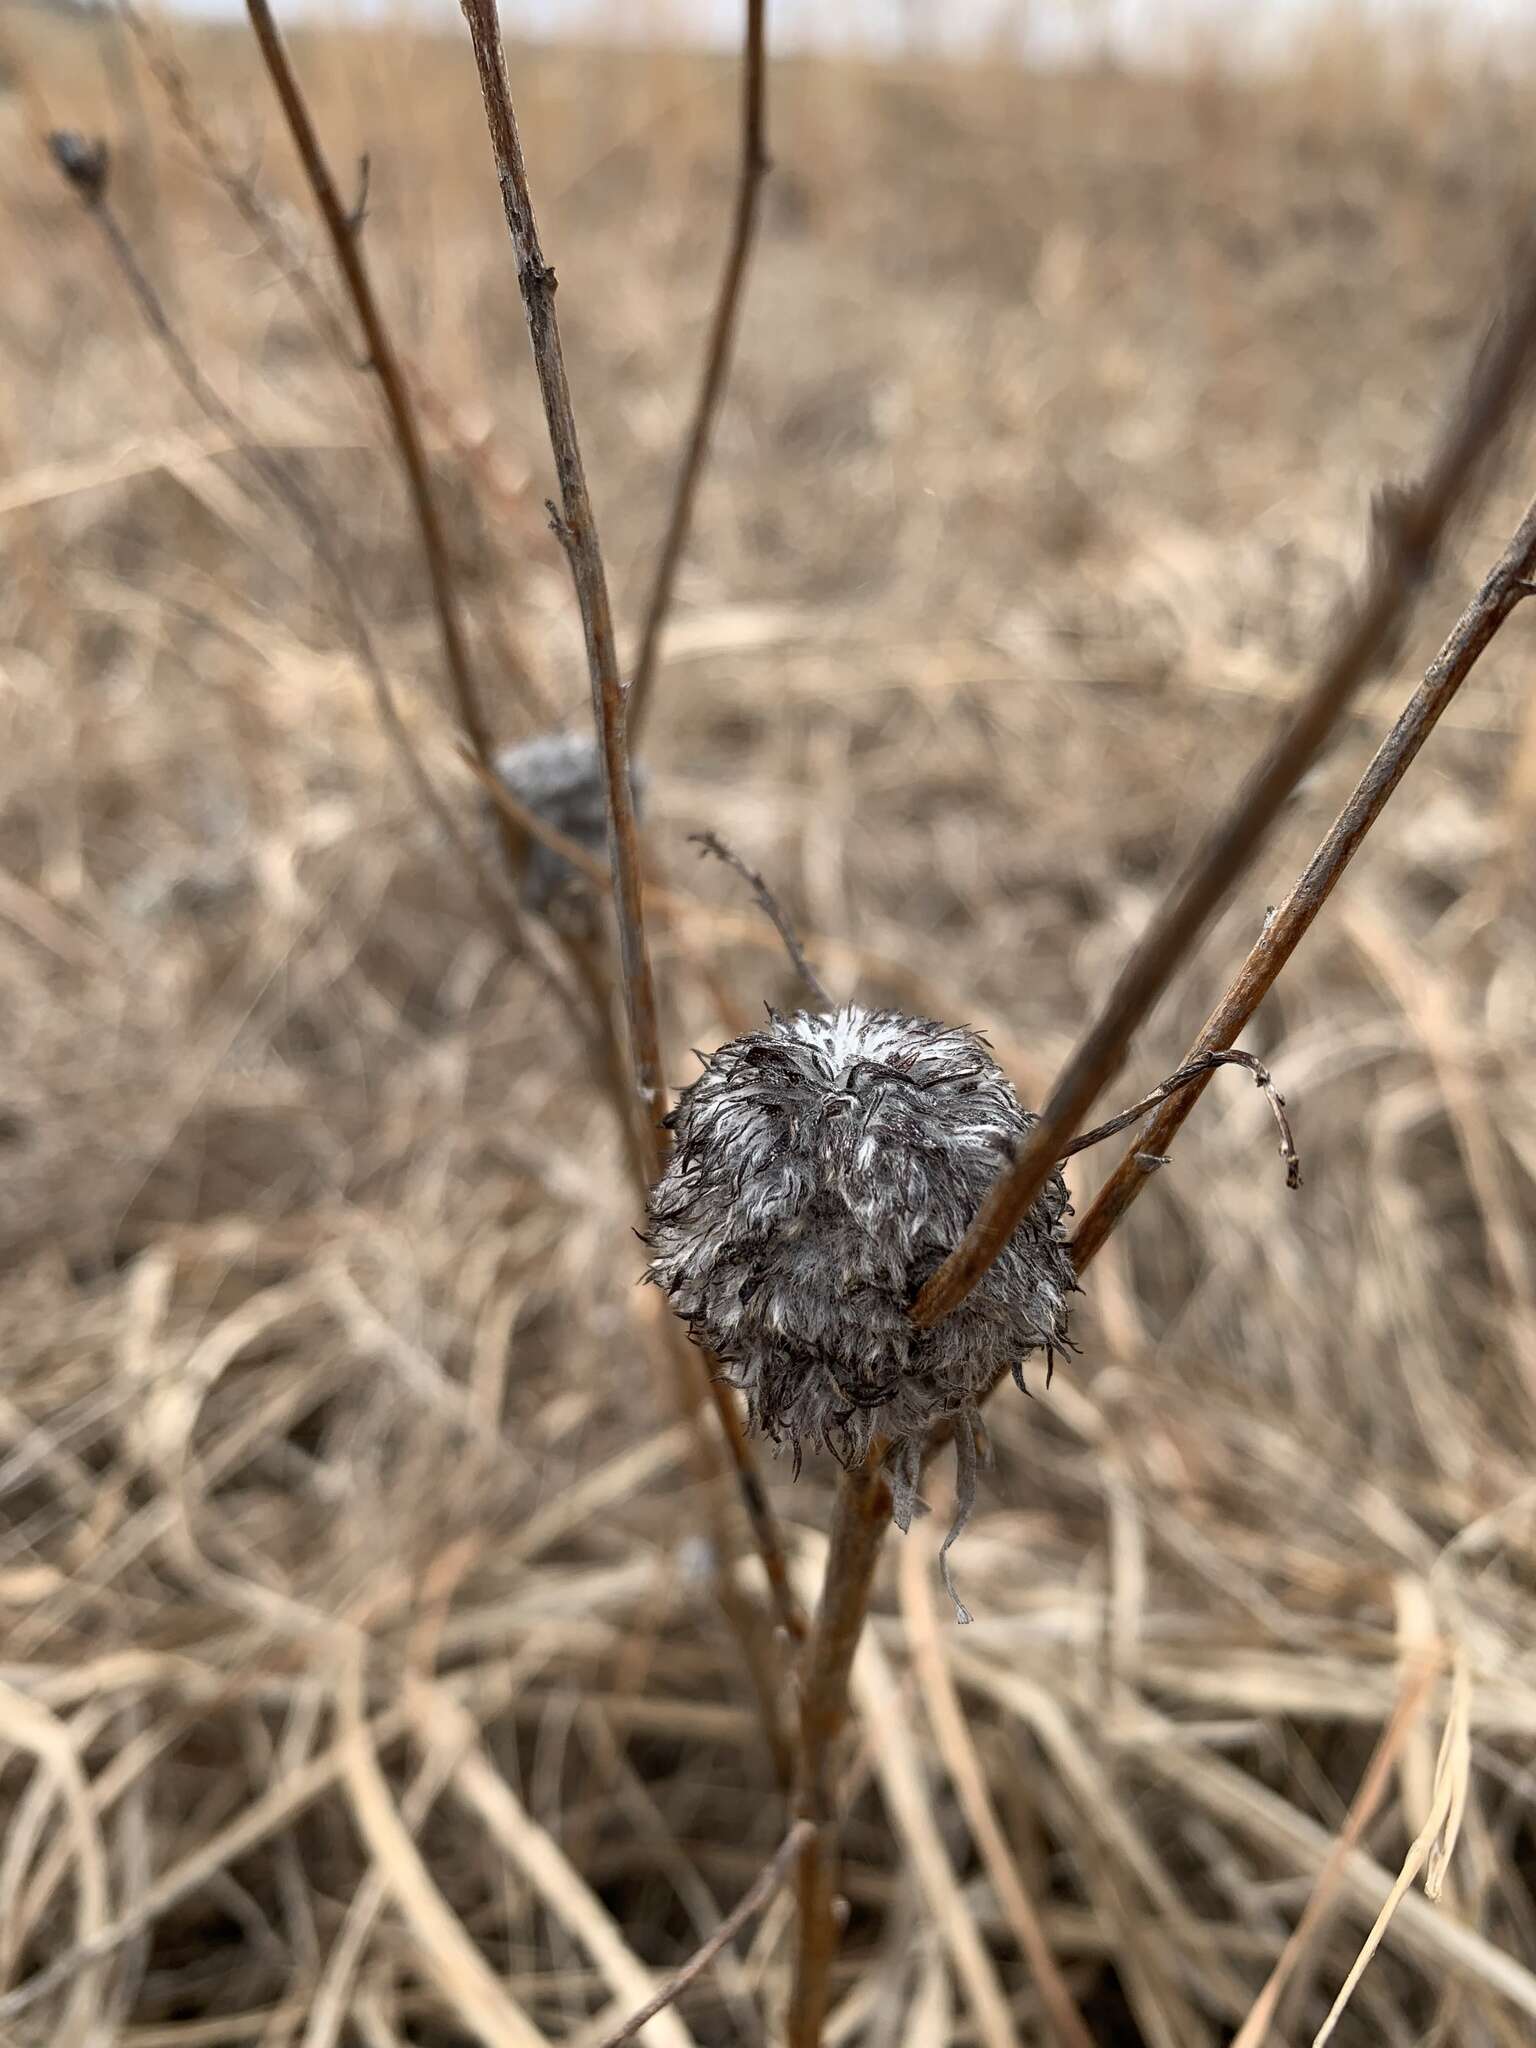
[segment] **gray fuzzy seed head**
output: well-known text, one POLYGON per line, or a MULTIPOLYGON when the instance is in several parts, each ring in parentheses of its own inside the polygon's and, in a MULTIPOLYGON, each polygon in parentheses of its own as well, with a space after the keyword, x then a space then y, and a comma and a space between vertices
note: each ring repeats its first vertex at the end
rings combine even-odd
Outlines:
MULTIPOLYGON (((495 771, 508 789, 539 817, 595 855, 607 853, 607 823, 601 760, 595 739, 589 734, 554 732, 500 750, 495 757, 495 771)), ((589 884, 563 855, 536 841, 528 847, 520 880, 523 898, 530 907, 546 915, 561 897, 589 890, 589 884)), ((643 773, 632 764, 631 774, 637 810, 641 805, 644 783, 643 773)))
POLYGON ((676 1150, 650 1201, 650 1277, 747 1396, 752 1424, 783 1446, 827 1448, 844 1464, 862 1458, 879 1436, 894 1440, 900 1518, 903 1480, 931 1426, 949 1417, 969 1444, 975 1403, 1002 1370, 1020 1374, 1029 1354, 1065 1345, 1074 1274, 1066 1241, 1067 1190, 1058 1172, 965 1304, 928 1332, 915 1328, 906 1311, 919 1289, 961 1237, 998 1173, 1034 1121, 977 1033, 889 1011, 849 1007, 830 1014, 771 1015, 767 1027, 728 1043, 710 1057, 671 1115, 676 1150))

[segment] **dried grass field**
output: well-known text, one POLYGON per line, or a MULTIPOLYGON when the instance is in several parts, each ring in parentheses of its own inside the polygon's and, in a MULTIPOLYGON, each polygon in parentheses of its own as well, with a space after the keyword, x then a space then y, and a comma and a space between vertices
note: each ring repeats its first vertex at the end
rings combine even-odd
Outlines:
MULTIPOLYGON (((278 235, 241 218, 121 24, 7 11, 0 62, 0 2039, 19 2048, 377 2048, 598 2042, 743 1899, 788 1825, 760 1693, 788 1697, 733 1493, 699 1466, 663 1301, 640 1287, 639 1213, 610 1101, 526 942, 510 944, 408 781, 314 545, 241 449, 264 448, 319 506, 415 752, 486 859, 496 843, 457 743, 420 550, 379 404, 272 97, 244 28, 178 34, 195 111, 278 235), (110 137, 115 214, 225 418, 191 404, 41 138, 50 126, 110 137)), ((1223 1075, 1085 1282, 1072 1357, 987 1409, 996 1457, 954 1560, 976 1625, 957 1629, 935 1575, 952 1468, 931 1470, 932 1515, 886 1545, 839 1768, 845 1912, 828 2047, 1308 2048, 1421 1830, 1454 1839, 1437 1900, 1414 1877, 1332 2038, 1342 2048, 1515 2048, 1536 2038, 1536 608, 1515 609, 1246 1036, 1288 1096, 1305 1178, 1289 1193, 1262 1096, 1223 1075)), ((642 752, 668 1079, 798 990, 776 938, 736 879, 687 843, 715 828, 771 879, 834 993, 984 1028, 1025 1101, 1037 1101, 1207 821, 1297 693, 1364 549, 1373 487, 1417 469, 1497 301, 1536 186, 1535 86, 1340 26, 1262 80, 1197 63, 1176 79, 796 58, 774 67, 762 238, 642 752)), ((364 246, 414 378, 490 720, 502 741, 592 715, 523 317, 465 37, 454 22, 301 37, 294 53, 334 163, 371 159, 364 246)), ((732 203, 738 83, 729 56, 512 47, 512 74, 628 660, 696 381, 732 203)), ((1371 686, 1137 1043, 1104 1114, 1170 1072, 1536 490, 1527 430, 1443 555, 1393 669, 1371 686)), ((780 2041, 795 1941, 784 1888, 639 2038, 656 2048, 780 2041)), ((763 1460, 802 1597, 815 1597, 836 1468, 763 1460)), ((1117 1155, 1072 1163, 1079 1215, 1117 1155)))

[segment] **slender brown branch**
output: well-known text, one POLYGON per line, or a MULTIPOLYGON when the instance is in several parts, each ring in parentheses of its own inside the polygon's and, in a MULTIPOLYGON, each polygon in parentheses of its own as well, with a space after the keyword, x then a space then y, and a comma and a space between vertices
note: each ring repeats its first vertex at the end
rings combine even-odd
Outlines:
POLYGON ((967 1298, 1038 1197, 1061 1149, 1123 1059, 1133 1036, 1266 837, 1284 804, 1317 755, 1351 697, 1399 643, 1414 602, 1453 515, 1465 503, 1526 391, 1536 339, 1536 268, 1529 264, 1520 291, 1478 355, 1459 405, 1418 486, 1384 495, 1377 504, 1372 565, 1355 600, 1345 608, 1309 690, 1217 823, 1124 966, 1098 1015, 1070 1057, 1029 1137, 985 1199, 964 1238, 922 1289, 911 1312, 919 1328, 930 1328, 967 1298))
POLYGON ((793 1643, 803 1642, 807 1634, 806 1620, 790 1583, 781 1531, 761 1477, 740 1412, 722 1378, 723 1362, 709 1351, 700 1354, 739 1491, 769 1587, 776 1617, 793 1643))
POLYGON ((338 610, 370 684, 383 727, 420 802, 435 820, 503 921, 516 918, 515 906, 492 890, 455 817, 428 774, 404 724, 365 615, 331 533, 331 522, 294 473, 255 439, 241 419, 205 377, 170 316, 107 195, 109 168, 106 146, 63 131, 48 137, 53 157, 94 220, 149 329, 176 378, 202 413, 228 437, 249 469, 291 515, 332 586, 338 610))
MULTIPOLYGON (((1536 342, 1536 286, 1533 280, 1473 371, 1461 417, 1446 437, 1423 483, 1387 529, 1362 596, 1345 616, 1311 692, 1218 827, 1123 972, 1100 1018, 1074 1055, 1023 1151, 951 1261, 919 1299, 915 1319, 931 1324, 964 1298, 1029 1205, 1090 1102, 1123 1054, 1132 1032, 1265 830, 1346 701, 1406 622, 1410 598, 1473 474, 1511 416, 1536 342), (1020 1198, 1023 1203, 1011 1220, 997 1196, 1020 1198), (1002 1232, 988 1249, 987 1228, 1002 1232)), ((804 1658, 800 1815, 818 1820, 817 1840, 803 1852, 799 1877, 800 1943, 789 2036, 791 2048, 819 2048, 837 1936, 832 1910, 836 1842, 827 1793, 826 1756, 846 1708, 846 1678, 865 1613, 886 1522, 875 1503, 880 1445, 860 1472, 844 1475, 820 1608, 804 1658)), ((1311 867, 1249 959, 1262 958, 1268 977, 1217 1013, 1228 1041, 1250 1016, 1455 689, 1516 601, 1536 562, 1536 506, 1464 618, 1311 867)), ((1121 1170, 1135 1176, 1118 1210, 1109 1204, 1086 1253, 1090 1257, 1148 1174, 1137 1159, 1155 1153, 1210 1078, 1202 1071, 1166 1100, 1121 1170)), ((1227 1047, 1208 1025, 1190 1060, 1227 1047)))
POLYGON ((690 841, 728 866, 747 882, 762 910, 776 930, 795 969, 819 1006, 829 1011, 836 1007, 809 961, 791 922, 760 873, 750 867, 713 831, 690 834, 690 841))
POLYGON ((489 921, 503 930, 511 948, 526 957, 582 1036, 587 1023, 576 996, 530 938, 516 902, 497 886, 425 765, 402 716, 365 611, 333 536, 334 520, 293 471, 259 442, 201 371, 134 250, 108 198, 108 157, 105 145, 63 132, 48 137, 54 159, 99 227, 113 259, 137 303, 146 324, 179 383, 204 415, 224 432, 250 470, 295 523, 332 588, 338 619, 350 640, 372 694, 380 724, 408 782, 461 863, 489 921))
MULTIPOLYGON (((480 81, 486 116, 560 489, 556 529, 568 555, 583 625, 607 804, 614 907, 647 1181, 654 1182, 665 1162, 667 1096, 662 1074, 658 1011, 644 924, 640 844, 629 767, 625 715, 606 574, 585 476, 554 304, 555 276, 540 247, 508 80, 496 0, 462 0, 480 81)), ((792 1637, 804 1630, 787 1578, 782 1541, 732 1394, 706 1360, 703 1369, 776 1608, 792 1637)))
MULTIPOLYGON (((1284 1103, 1269 1072, 1253 1054, 1226 1050, 1195 1053, 1172 1075, 1135 1104, 1112 1119, 1075 1138, 1064 1147, 1060 1157, 1064 1160, 1100 1143, 1130 1127, 1157 1106, 1208 1079, 1220 1066, 1235 1065, 1250 1073, 1268 1101, 1280 1135, 1280 1154, 1287 1167, 1287 1186, 1294 1190, 1301 1186, 1300 1164, 1284 1103)), ((1143 1147, 1138 1157, 1155 1165, 1156 1159, 1143 1147)))
MULTIPOLYGON (((776 1618, 795 1643, 804 1640, 807 1624, 789 1580, 781 1532, 759 1475, 739 1411, 720 1378, 724 1367, 710 1352, 699 1353, 719 1419, 729 1457, 769 1587, 776 1618)), ((519 826, 570 861, 597 889, 611 890, 611 875, 583 846, 542 819, 510 793, 495 773, 469 762, 494 804, 508 811, 519 826)), ((625 1117, 625 1134, 642 1201, 648 1192, 644 1163, 636 1153, 627 1091, 617 1092, 609 1085, 618 1109, 625 1117)), ((578 962, 592 1002, 606 1020, 607 996, 589 960, 578 962)), ((610 1036, 606 1043, 610 1065, 619 1054, 610 1036)))
POLYGON ((236 167, 200 114, 192 83, 161 22, 149 20, 132 0, 117 0, 117 9, 157 85, 176 126, 208 172, 264 246, 268 258, 292 288, 315 327, 340 362, 355 364, 356 347, 329 295, 320 287, 292 238, 259 193, 254 180, 236 167))
POLYGON ((884 1533, 890 1521, 891 1496, 884 1478, 871 1462, 840 1474, 821 1598, 803 1656, 795 1808, 796 1818, 813 1823, 815 1831, 800 1850, 797 1873, 797 1957, 787 2025, 788 2048, 820 2048, 839 1936, 835 1899, 838 1864, 838 1837, 833 1777, 835 1745, 847 1716, 849 1674, 865 1618, 884 1533))
MULTIPOLYGON (((1536 570, 1536 505, 1533 501, 1505 551, 1471 599, 1308 864, 1261 934, 1191 1048, 1187 1065, 1229 1046, 1246 1026, 1308 930, 1437 723, 1506 619, 1528 593, 1528 580, 1536 570)), ((1096 1196, 1073 1239, 1073 1257, 1081 1273, 1138 1196, 1149 1177, 1140 1157, 1164 1155, 1208 1083, 1208 1073, 1159 1109, 1096 1196)))
MULTIPOLYGON (((150 22, 131 0, 117 0, 117 8, 164 98, 171 117, 204 168, 260 242, 275 270, 285 279, 339 364, 355 369, 358 349, 330 298, 315 277, 306 254, 263 193, 254 176, 238 167, 199 110, 192 82, 162 22, 150 22)), ((464 432, 451 404, 435 388, 418 361, 396 349, 405 384, 418 409, 473 474, 483 496, 501 517, 527 512, 525 496, 500 470, 487 444, 464 432)), ((486 623, 495 643, 496 664, 522 701, 524 710, 541 729, 557 721, 557 708, 494 607, 486 623)))
POLYGON ((623 696, 607 581, 581 454, 554 303, 556 280, 540 245, 510 90, 496 0, 461 0, 476 63, 505 215, 514 249, 536 371, 559 484, 560 504, 554 526, 569 559, 583 626, 609 818, 609 840, 624 992, 636 1086, 641 1105, 650 1178, 658 1175, 666 1154, 666 1093, 662 1074, 658 1012, 643 919, 639 839, 628 760, 623 696))
POLYGON ((461 724, 481 762, 491 765, 492 743, 466 641, 447 539, 407 383, 371 282, 359 231, 360 206, 349 209, 339 197, 317 132, 268 0, 245 0, 252 28, 365 338, 368 363, 377 376, 386 406, 419 531, 437 618, 443 658, 461 724))
POLYGON ((630 743, 636 744, 653 696, 653 686, 681 560, 687 544, 698 487, 730 369, 741 298, 757 228, 762 182, 771 165, 766 146, 766 0, 746 0, 742 71, 740 159, 732 232, 708 339, 694 414, 675 484, 671 510, 645 613, 633 677, 626 704, 630 743))
POLYGON ((771 1900, 783 1882, 789 1866, 814 1832, 809 1822, 797 1821, 749 1890, 692 1957, 667 1979, 654 1996, 616 2030, 602 2037, 596 2048, 622 2048, 653 2018, 671 2004, 707 1969, 716 1957, 771 1900))

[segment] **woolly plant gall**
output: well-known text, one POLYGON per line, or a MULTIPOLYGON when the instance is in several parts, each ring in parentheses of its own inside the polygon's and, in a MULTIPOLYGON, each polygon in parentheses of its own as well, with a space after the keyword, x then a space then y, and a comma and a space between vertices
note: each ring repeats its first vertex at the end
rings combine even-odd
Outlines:
MULTIPOLYGON (((498 751, 493 765, 501 781, 531 812, 588 851, 601 856, 607 846, 607 817, 601 760, 596 742, 590 734, 553 731, 498 751)), ((528 845, 520 878, 521 893, 530 907, 546 915, 561 900, 587 888, 574 866, 556 849, 537 842, 528 845)), ((638 809, 645 779, 637 766, 630 770, 638 809)))
POLYGON ((898 1523, 905 1529, 913 1511, 922 1447, 936 1423, 953 1425, 959 1465, 958 1512, 945 1551, 967 1517, 974 1494, 976 1402, 1008 1368, 1022 1388, 1024 1359, 1067 1345, 1068 1298, 1076 1283, 1066 1241, 1067 1191, 1059 1171, 962 1308, 930 1330, 918 1330, 907 1313, 915 1294, 962 1234, 998 1173, 1033 1123, 978 1033, 894 1012, 850 1006, 831 1013, 769 1014, 768 1026, 727 1043, 709 1058, 670 1116, 676 1147, 650 1203, 651 1278, 747 1398, 751 1425, 800 1457, 807 1446, 826 1449, 847 1466, 886 1443, 898 1523))

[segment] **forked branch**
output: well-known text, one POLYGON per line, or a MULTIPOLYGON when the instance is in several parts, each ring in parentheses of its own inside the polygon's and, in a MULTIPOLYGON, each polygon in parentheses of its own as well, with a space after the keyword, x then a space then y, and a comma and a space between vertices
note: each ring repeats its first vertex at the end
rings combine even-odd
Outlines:
POLYGON ((1130 1042, 1212 916, 1234 887, 1356 691, 1400 643, 1417 593, 1433 564, 1441 540, 1507 428, 1528 385, 1536 338, 1536 270, 1529 267, 1525 281, 1473 365, 1462 398, 1420 484, 1377 501, 1372 563, 1358 595, 1344 610, 1310 688, 1260 762, 1212 829, 1179 884, 1154 918, 1057 1081, 1029 1138, 995 1184, 963 1239, 922 1289, 911 1312, 919 1328, 931 1328, 968 1297, 1038 1197, 1060 1151, 1125 1056, 1130 1042))
MULTIPOLYGON (((1072 1139, 1062 1150, 1060 1159, 1071 1158, 1130 1127, 1158 1106, 1206 1084, 1217 1069, 1223 1066, 1238 1066, 1250 1073, 1269 1103, 1280 1137, 1280 1152, 1287 1169, 1287 1186, 1294 1190, 1301 1186, 1300 1162, 1284 1104, 1267 1068, 1251 1054, 1226 1049, 1192 1053, 1179 1069, 1138 1102, 1106 1122, 1072 1139)), ((1137 1156, 1150 1168, 1163 1162, 1143 1145, 1137 1156)))
MULTIPOLYGON (((928 1327, 965 1298, 1030 1206, 1099 1089, 1118 1065, 1131 1036, 1252 853, 1353 693, 1394 646, 1445 529, 1508 425, 1528 383, 1536 344, 1536 279, 1533 275, 1474 364, 1460 410, 1418 490, 1380 522, 1378 548, 1362 594, 1342 618, 1312 689, 1213 832, 1126 966, 1098 1020, 1078 1047, 1012 1168, 1002 1177, 963 1242, 918 1298, 913 1319, 928 1327)), ((827 1573, 802 1672, 802 1694, 817 1710, 802 1719, 801 1815, 818 1819, 818 1836, 802 1856, 798 1880, 800 1932, 789 2034, 790 2048, 820 2048, 836 1949, 832 1894, 836 1865, 836 1821, 828 1807, 831 1747, 847 1713, 847 1676, 864 1618, 889 1511, 877 1444, 862 1468, 842 1475, 827 1573)), ((1273 921, 1194 1053, 1226 1049, 1282 966, 1450 698, 1520 596, 1536 562, 1536 513, 1534 506, 1301 881, 1273 921), (1264 979, 1246 986, 1257 959, 1264 979)), ((1148 1176, 1137 1158, 1155 1152, 1209 1079, 1200 1074, 1169 1098, 1135 1142, 1126 1192, 1090 1210, 1078 1243, 1092 1229, 1080 1271, 1148 1176)))
MULTIPOLYGON (((1247 1025, 1332 892, 1369 831, 1444 712, 1501 626, 1531 589, 1530 579, 1536 572, 1536 505, 1534 501, 1502 556, 1485 577, 1308 864, 1261 934, 1191 1047, 1187 1067, 1230 1046, 1247 1025)), ((1087 1266, 1150 1178, 1141 1159, 1164 1154, 1208 1084, 1208 1072, 1160 1107, 1089 1206, 1071 1247, 1079 1273, 1087 1266)))

